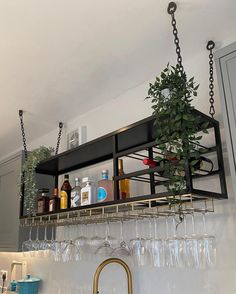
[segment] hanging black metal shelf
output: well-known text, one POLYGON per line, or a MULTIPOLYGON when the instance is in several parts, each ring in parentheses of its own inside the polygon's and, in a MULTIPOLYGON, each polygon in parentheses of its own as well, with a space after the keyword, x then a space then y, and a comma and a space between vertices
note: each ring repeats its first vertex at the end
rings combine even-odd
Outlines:
MULTIPOLYGON (((161 177, 159 173, 161 170, 160 166, 140 170, 128 173, 121 176, 118 175, 118 159, 121 157, 129 157, 135 159, 139 159, 146 156, 139 152, 145 150, 150 158, 155 158, 155 154, 158 153, 157 143, 155 140, 154 124, 155 118, 151 116, 147 118, 113 132, 89 142, 69 151, 64 152, 40 163, 37 168, 36 172, 43 174, 54 176, 56 185, 58 182, 58 176, 75 170, 102 162, 109 159, 113 161, 114 187, 114 202, 96 203, 86 207, 64 210, 67 211, 79 210, 89 208, 99 208, 118 204, 133 203, 149 199, 156 199, 152 204, 153 206, 161 204, 166 204, 166 197, 171 195, 167 192, 160 192, 156 191, 167 179, 161 177), (119 180, 127 178, 133 181, 139 181, 150 184, 150 194, 133 197, 124 200, 119 199, 119 180)), ((227 192, 223 159, 219 122, 213 119, 197 110, 193 110, 193 115, 200 117, 199 128, 201 132, 201 124, 208 121, 208 129, 214 129, 214 143, 209 147, 201 145, 199 146, 205 150, 204 155, 210 154, 214 152, 216 155, 216 168, 207 174, 191 174, 187 169, 185 175, 187 184, 186 189, 181 194, 192 194, 192 199, 205 198, 214 198, 218 199, 227 198, 227 192), (213 191, 194 188, 193 181, 200 178, 208 179, 213 176, 218 176, 220 187, 220 191, 215 192, 213 191)), ((208 134, 203 135, 208 137, 208 134)))

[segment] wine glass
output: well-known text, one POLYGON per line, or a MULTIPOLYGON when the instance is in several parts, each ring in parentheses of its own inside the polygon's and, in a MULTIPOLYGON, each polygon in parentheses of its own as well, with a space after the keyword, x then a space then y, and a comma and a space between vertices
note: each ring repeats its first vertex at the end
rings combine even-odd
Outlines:
POLYGON ((145 240, 139 236, 138 225, 138 219, 136 219, 135 222, 135 228, 136 236, 134 239, 130 240, 131 255, 132 255, 134 259, 134 263, 138 266, 144 266, 146 263, 147 248, 145 246, 145 240))
POLYGON ((40 242, 41 242, 39 239, 39 226, 37 226, 36 233, 36 237, 34 241, 32 242, 32 246, 31 257, 35 256, 36 252, 39 251, 40 246, 40 242))
POLYGON ((110 256, 115 248, 112 247, 115 240, 114 238, 110 236, 110 230, 109 223, 107 220, 106 224, 105 231, 105 237, 103 243, 96 249, 95 254, 101 255, 104 256, 110 256))
POLYGON ((94 248, 98 248, 102 243, 103 242, 103 238, 99 236, 98 232, 99 230, 99 224, 97 223, 93 226, 94 228, 93 236, 90 239, 90 243, 89 241, 92 250, 91 251, 93 254, 94 252, 94 248))
POLYGON ((89 247, 90 243, 89 242, 89 238, 87 236, 87 224, 82 224, 81 227, 81 235, 74 239, 75 246, 76 245, 80 250, 81 254, 81 258, 84 259, 84 258, 89 251, 89 247))
POLYGON ((56 241, 54 237, 54 228, 52 225, 51 230, 51 238, 52 239, 48 240, 48 250, 52 253, 54 254, 55 250, 55 243, 56 241))
POLYGON ((62 236, 61 240, 55 240, 54 243, 55 248, 54 253, 54 260, 57 262, 63 261, 62 256, 65 248, 68 243, 68 241, 66 239, 65 233, 66 229, 65 226, 60 228, 62 235, 62 236))
POLYGON ((202 213, 202 217, 203 227, 204 233, 202 237, 203 243, 202 255, 203 263, 204 266, 210 266, 208 267, 215 265, 216 259, 216 243, 215 236, 211 235, 208 235, 206 227, 206 224, 205 211, 203 208, 202 213))
POLYGON ((154 238, 150 240, 149 250, 150 254, 151 262, 154 267, 158 267, 159 268, 164 266, 165 264, 164 245, 163 240, 157 237, 157 220, 155 216, 154 221, 154 238))
POLYGON ((44 239, 42 240, 41 241, 39 245, 39 253, 41 257, 46 257, 47 253, 46 251, 49 249, 50 241, 49 239, 48 241, 47 234, 47 225, 45 225, 44 230, 44 239))
POLYGON ((169 233, 169 228, 168 217, 170 216, 166 215, 165 220, 165 224, 166 236, 164 242, 164 253, 165 265, 168 267, 173 267, 173 261, 171 251, 171 244, 169 242, 170 238, 169 233))
POLYGON ((62 252, 62 261, 64 262, 75 261, 79 261, 81 258, 81 254, 80 249, 78 245, 75 241, 73 241, 71 234, 70 235, 71 231, 68 227, 67 233, 68 231, 68 239, 67 241, 62 243, 64 247, 65 244, 65 246, 62 252))
POLYGON ((114 249, 111 254, 113 256, 118 256, 120 257, 125 256, 129 256, 131 255, 131 251, 129 246, 127 244, 124 239, 123 230, 123 222, 121 219, 120 226, 120 246, 114 249))
POLYGON ((186 237, 185 240, 185 245, 187 249, 188 255, 188 266, 190 267, 197 268, 201 268, 202 266, 202 262, 201 258, 202 254, 202 238, 196 234, 195 229, 195 223, 194 214, 192 211, 191 216, 192 233, 191 235, 186 237))
POLYGON ((63 251, 62 256, 62 258, 63 262, 76 261, 77 261, 81 260, 81 256, 79 247, 76 245, 72 239, 71 238, 63 251))
POLYGON ((182 237, 178 237, 177 234, 177 229, 175 215, 174 213, 172 217, 173 232, 173 236, 168 239, 168 243, 170 256, 170 266, 173 267, 183 267, 184 262, 183 261, 183 253, 184 241, 182 237))
POLYGON ((30 227, 29 232, 29 236, 28 240, 24 241, 22 244, 22 251, 24 256, 26 256, 26 252, 28 252, 32 250, 32 227, 30 227))

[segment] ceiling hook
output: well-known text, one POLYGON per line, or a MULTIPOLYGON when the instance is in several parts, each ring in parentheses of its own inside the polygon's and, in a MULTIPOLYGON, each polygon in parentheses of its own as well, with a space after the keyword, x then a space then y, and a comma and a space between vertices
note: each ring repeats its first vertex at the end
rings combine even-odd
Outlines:
POLYGON ((168 9, 167 7, 167 12, 170 14, 174 14, 177 9, 177 4, 174 2, 169 2, 168 9))
POLYGON ((208 40, 207 47, 206 45, 207 50, 211 50, 215 48, 215 42, 211 40, 209 42, 208 40))

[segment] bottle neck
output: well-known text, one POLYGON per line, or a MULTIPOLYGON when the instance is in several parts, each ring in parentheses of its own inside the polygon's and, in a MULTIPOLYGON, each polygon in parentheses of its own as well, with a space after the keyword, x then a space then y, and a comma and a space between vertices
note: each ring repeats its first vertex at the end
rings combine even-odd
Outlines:
POLYGON ((86 188, 87 187, 91 186, 92 183, 91 182, 87 182, 86 184, 86 188))
POLYGON ((120 159, 118 161, 118 168, 119 174, 123 174, 124 173, 123 168, 123 161, 124 160, 120 159))
POLYGON ((79 185, 79 181, 75 181, 75 187, 78 187, 79 185))

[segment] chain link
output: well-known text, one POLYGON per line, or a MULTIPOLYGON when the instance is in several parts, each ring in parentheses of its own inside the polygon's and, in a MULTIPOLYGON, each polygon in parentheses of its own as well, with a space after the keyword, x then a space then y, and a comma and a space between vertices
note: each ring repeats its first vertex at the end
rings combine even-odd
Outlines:
POLYGON ((61 121, 59 124, 59 129, 57 142, 55 154, 56 156, 58 153, 60 144, 62 132, 63 124, 61 121))
POLYGON ((213 59, 213 50, 215 46, 215 44, 213 41, 209 41, 207 44, 206 49, 210 52, 209 55, 209 92, 210 100, 209 98, 210 105, 209 114, 210 114, 212 118, 214 118, 215 112, 214 101, 214 84, 213 67, 214 62, 213 59))
POLYGON ((24 126, 23 115, 23 110, 19 110, 20 125, 21 129, 22 137, 23 144, 24 154, 25 160, 27 159, 28 155, 26 142, 26 138, 24 126))
POLYGON ((177 8, 177 6, 175 2, 170 2, 167 10, 168 12, 171 16, 171 22, 173 29, 174 41, 175 47, 176 45, 177 62, 179 66, 179 70, 180 72, 184 72, 184 68, 183 68, 181 52, 180 43, 178 35, 178 31, 177 29, 175 16, 175 12, 177 8))

